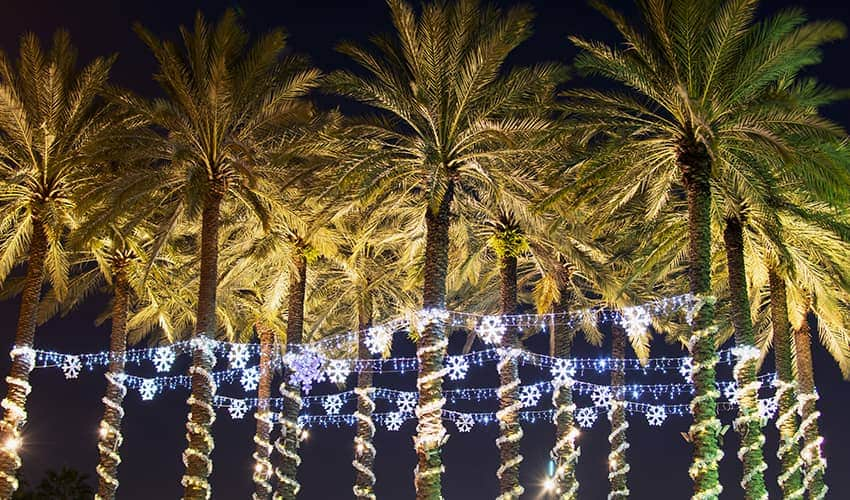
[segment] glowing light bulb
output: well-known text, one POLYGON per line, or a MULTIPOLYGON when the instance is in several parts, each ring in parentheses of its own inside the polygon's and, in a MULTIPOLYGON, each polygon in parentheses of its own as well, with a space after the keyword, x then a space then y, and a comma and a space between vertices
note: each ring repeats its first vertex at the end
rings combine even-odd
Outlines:
POLYGON ((22 444, 22 439, 18 438, 11 437, 6 440, 4 444, 4 448, 10 451, 15 451, 19 450, 22 444))
POLYGON ((301 431, 300 437, 301 441, 306 441, 309 437, 309 431, 305 429, 301 431))
POLYGON ((548 478, 543 482, 543 487, 545 491, 554 491, 557 485, 554 479, 552 478, 548 478))

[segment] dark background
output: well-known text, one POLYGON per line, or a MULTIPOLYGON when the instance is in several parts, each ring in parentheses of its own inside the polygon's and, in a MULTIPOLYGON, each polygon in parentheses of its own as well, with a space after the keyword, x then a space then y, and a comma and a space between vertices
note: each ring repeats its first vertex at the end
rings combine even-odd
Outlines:
MULTIPOLYGON (((5 2, 0 19, 0 46, 6 53, 16 53, 19 34, 31 29, 44 38, 60 27, 68 28, 84 60, 118 51, 119 57, 113 72, 114 82, 146 94, 156 95, 151 79, 156 63, 129 27, 137 20, 161 36, 175 37, 178 24, 191 23, 197 8, 213 18, 233 3, 148 0, 137 2, 33 0, 5 2)), ((24 475, 33 483, 48 469, 68 465, 90 474, 94 484, 96 430, 102 409, 103 377, 85 371, 78 381, 66 381, 59 370, 35 370, 32 379, 35 388, 28 405, 30 420, 24 435, 24 475)), ((185 446, 186 391, 177 390, 144 403, 134 391, 127 396, 120 499, 178 498, 182 491, 179 483, 183 470, 180 454, 185 446)), ((347 61, 332 49, 342 38, 363 41, 369 34, 391 30, 387 8, 381 1, 313 1, 245 2, 239 4, 251 29, 258 32, 280 24, 288 30, 294 50, 308 54, 324 71, 347 65, 347 61)), ((692 487, 687 473, 691 448, 678 433, 688 427, 688 419, 671 416, 662 428, 649 427, 641 415, 631 418, 630 485, 634 498, 688 498, 692 487)), ((575 53, 565 36, 572 34, 612 41, 613 31, 585 2, 565 1, 532 1, 538 14, 535 35, 513 55, 512 62, 525 63, 541 60, 569 62, 575 53)), ((849 391, 834 363, 819 345, 813 347, 828 465, 829 498, 850 498, 850 478, 842 472, 850 470, 850 430, 846 427, 849 391)), ((461 435, 448 423, 452 436, 445 448, 444 494, 448 498, 488 499, 497 496, 495 426, 461 435)), ((352 429, 315 429, 302 449, 303 463, 300 472, 303 499, 351 498, 352 429)), ((251 485, 253 418, 234 421, 222 410, 214 427, 215 439, 213 489, 215 499, 250 498, 251 485)), ((108 346, 108 327, 95 328, 94 319, 107 302, 103 297, 91 300, 67 318, 51 321, 38 330, 37 347, 69 352, 94 352, 108 346)), ((411 439, 415 424, 409 421, 398 434, 379 429, 376 437, 379 498, 413 498, 412 471, 415 461, 411 439)), ((578 469, 582 499, 606 498, 607 490, 608 423, 601 419, 578 440, 583 450, 578 469)), ((541 422, 525 425, 522 478, 527 498, 538 498, 554 433, 551 424, 541 422)), ((828 85, 850 87, 847 62, 850 57, 850 40, 826 48, 825 63, 815 69, 818 77, 828 85)), ((791 2, 763 2, 762 11, 768 13, 787 5, 803 5, 813 18, 835 18, 850 24, 850 13, 842 2, 817 1, 791 2)), ((738 482, 742 469, 736 457, 737 438, 730 430, 725 441, 726 456, 720 468, 727 498, 743 498, 738 482)), ((0 304, 0 337, 5 346, 12 345, 18 305, 12 301, 0 304)), ((776 484, 776 434, 772 422, 766 429, 768 440, 764 450, 770 465, 767 475, 772 497, 780 496, 776 484)), ((497 382, 493 365, 472 372, 471 382, 478 386, 494 386, 497 382)), ((843 103, 825 112, 845 126, 850 125, 850 105, 843 103)), ((415 382, 411 376, 379 379, 375 381, 412 391, 415 382)), ((682 355, 679 349, 656 342, 653 355, 682 355)), ((577 355, 596 357, 607 353, 578 342, 577 355)), ((524 380, 535 383, 542 375, 523 371, 524 380)), ((400 339, 397 352, 412 352, 410 344, 400 339)), ((239 395, 238 387, 222 387, 220 394, 239 395)), ((9 360, 0 359, 0 371, 6 372, 9 360)), ((456 352, 462 339, 454 339, 451 350, 456 352)), ((494 407, 482 404, 480 411, 491 411, 494 407)), ((763 370, 773 369, 769 358, 763 370)), ((151 374, 150 367, 136 374, 151 374)), ((633 383, 650 383, 636 377, 633 383)), ((729 379, 728 369, 720 377, 729 379)))

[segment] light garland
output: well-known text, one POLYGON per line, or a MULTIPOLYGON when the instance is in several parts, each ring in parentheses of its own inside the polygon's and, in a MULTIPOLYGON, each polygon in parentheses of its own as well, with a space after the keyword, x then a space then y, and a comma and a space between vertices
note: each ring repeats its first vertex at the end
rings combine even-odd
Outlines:
POLYGON ((502 462, 498 468, 496 474, 501 483, 505 475, 510 474, 513 478, 514 485, 509 490, 505 490, 505 484, 501 485, 502 491, 496 500, 510 500, 517 499, 523 494, 524 489, 518 482, 520 464, 522 463, 523 457, 519 450, 519 443, 523 435, 523 431, 518 421, 518 414, 522 404, 517 396, 520 383, 515 359, 519 352, 517 348, 502 349, 501 358, 497 365, 497 370, 503 382, 496 391, 501 407, 496 413, 496 417, 499 422, 500 435, 496 440, 496 444, 502 456, 502 462), (515 455, 505 461, 505 454, 511 452, 515 455), (505 379, 510 380, 504 384, 505 379))
MULTIPOLYGON (((614 428, 615 416, 617 412, 622 412, 624 418, 626 403, 620 400, 616 400, 612 402, 612 407, 608 414, 609 421, 611 422, 612 428, 608 438, 610 444, 613 446, 615 441, 619 441, 618 445, 610 450, 609 455, 609 471, 608 475, 609 483, 614 484, 615 479, 620 476, 625 477, 630 470, 630 464, 623 458, 630 446, 625 437, 629 424, 627 419, 623 418, 619 425, 614 428)), ((626 498, 631 494, 627 487, 623 489, 609 491, 608 497, 609 500, 620 498, 626 498)))
MULTIPOLYGON (((712 449, 707 449, 703 455, 695 454, 693 462, 689 469, 689 476, 696 482, 702 477, 708 474, 716 475, 719 462, 725 454, 715 445, 712 449)), ((719 438, 722 426, 715 413, 710 417, 701 421, 694 420, 688 431, 692 439, 698 439, 699 435, 708 434, 719 438)), ((714 325, 704 329, 694 330, 689 342, 689 350, 692 352, 707 339, 713 339, 717 330, 714 325)), ((703 371, 713 371, 718 362, 718 356, 712 352, 705 360, 700 362, 692 360, 691 371, 694 381, 703 371)), ((702 404, 715 402, 720 396, 720 392, 715 388, 710 388, 703 394, 694 396, 690 404, 692 414, 702 404)), ((719 482, 710 488, 696 491, 691 500, 709 500, 716 499, 724 489, 719 482)), ((716 300, 712 297, 706 297, 695 309, 695 314, 704 303, 712 303, 716 300)))
POLYGON ((376 407, 370 393, 374 389, 357 387, 353 390, 358 399, 358 403, 363 405, 368 413, 362 413, 359 409, 354 413, 354 417, 357 422, 358 432, 354 439, 355 447, 355 455, 352 464, 356 471, 367 478, 368 486, 363 486, 355 484, 353 488, 353 492, 356 498, 363 498, 372 500, 376 498, 372 488, 377 480, 369 464, 373 461, 377 451, 371 441, 376 431, 376 428, 371 416, 376 407), (365 429, 368 439, 359 436, 359 428, 365 429))
MULTIPOLYGON (((215 412, 213 406, 206 401, 199 400, 191 394, 187 401, 190 408, 186 425, 187 431, 186 437, 188 445, 182 456, 186 471, 181 482, 185 488, 199 490, 204 497, 209 499, 211 495, 211 489, 207 479, 212 472, 213 464, 209 457, 214 447, 213 437, 209 430, 215 419, 215 412), (190 472, 194 463, 199 464, 200 474, 190 472)), ((189 371, 192 377, 197 377, 200 393, 208 392, 212 398, 218 388, 207 367, 214 366, 216 359, 210 341, 201 335, 191 340, 191 344, 200 362, 190 367, 189 371)))
POLYGON ((744 384, 745 375, 750 372, 755 373, 761 354, 760 350, 754 346, 745 346, 733 347, 733 353, 738 359, 733 370, 733 376, 736 382, 737 389, 735 397, 740 412, 733 422, 733 427, 741 436, 741 441, 737 454, 739 460, 747 467, 746 462, 748 455, 755 455, 757 459, 757 464, 744 474, 740 483, 749 498, 768 499, 768 494, 764 486, 764 472, 767 468, 761 453, 763 447, 766 440, 760 429, 761 425, 761 417, 757 402, 761 383, 756 379, 744 384), (757 433, 757 438, 749 443, 746 442, 755 429, 757 433))
MULTIPOLYGON (((265 500, 272 492, 272 486, 270 481, 273 471, 273 466, 269 458, 271 454, 273 447, 270 441, 265 438, 261 438, 256 432, 253 439, 257 449, 263 450, 263 455, 261 455, 255 450, 252 456, 255 464, 252 478, 255 484, 259 485, 262 490, 266 492, 265 496, 258 496, 256 492, 252 495, 254 500, 265 500)), ((263 435, 268 436, 273 428, 272 413, 266 409, 254 412, 254 417, 257 421, 257 426, 263 426, 270 431, 263 435)))
MULTIPOLYGON (((5 461, 12 464, 12 474, 0 470, 0 479, 7 483, 9 492, 14 492, 18 487, 18 480, 13 473, 21 467, 21 459, 18 453, 21 443, 21 428, 27 420, 27 414, 23 404, 32 389, 31 385, 26 379, 11 375, 6 377, 7 387, 7 395, 0 404, 5 411, 3 419, 0 423, 0 431, 3 441, 0 445, 0 453, 5 457, 5 461)), ((32 370, 35 364, 35 352, 30 346, 14 346, 10 352, 13 368, 17 363, 21 368, 22 375, 27 376, 32 370)))
POLYGON ((552 421, 557 429, 562 422, 566 422, 566 427, 560 437, 556 441, 550 455, 556 465, 554 478, 561 485, 559 489, 559 497, 563 499, 573 499, 577 498, 579 483, 575 473, 575 467, 578 461, 581 451, 575 442, 581 432, 574 426, 572 422, 576 407, 571 398, 572 379, 568 379, 562 383, 556 385, 552 401, 555 409, 552 413, 552 421))
MULTIPOLYGON (((112 494, 109 498, 113 498, 119 485, 119 481, 113 472, 121 462, 120 455, 116 452, 123 442, 123 436, 119 428, 112 425, 105 414, 99 425, 99 439, 97 445, 100 457, 96 470, 101 482, 108 484, 112 494)), ((105 376, 107 383, 107 395, 102 398, 105 407, 115 415, 117 421, 122 421, 125 412, 120 402, 125 397, 127 390, 120 375, 107 372, 105 376), (112 400, 108 395, 111 391, 115 391, 118 402, 112 400)), ((95 500, 102 500, 99 491, 95 496, 95 500)))
MULTIPOLYGON (((285 405, 285 411, 280 414, 281 432, 275 443, 275 448, 282 458, 280 465, 274 470, 279 483, 279 488, 288 489, 288 493, 296 497, 301 487, 294 472, 301 463, 301 458, 296 451, 302 436, 299 421, 293 421, 286 410, 285 405)), ((281 382, 279 389, 285 400, 289 400, 292 407, 300 409, 303 404, 300 391, 296 388, 292 388, 285 382, 281 382)), ((274 498, 284 498, 280 495, 276 494, 274 498)))
POLYGON ((799 393, 798 398, 799 404, 798 409, 801 419, 798 438, 802 439, 803 445, 801 452, 805 467, 804 486, 808 491, 812 500, 825 498, 828 489, 827 485, 823 482, 823 478, 827 464, 821 448, 823 437, 818 434, 817 423, 820 413, 816 408, 816 403, 819 397, 816 393, 799 393))
POLYGON ((800 499, 804 497, 805 489, 802 483, 797 490, 785 492, 786 486, 792 476, 800 472, 803 466, 800 454, 794 453, 798 437, 795 432, 796 426, 794 420, 797 414, 797 405, 793 403, 796 387, 795 383, 777 379, 775 383, 776 387, 776 400, 780 402, 785 401, 785 408, 780 412, 775 424, 780 433, 780 441, 777 453, 777 457, 783 462, 790 460, 790 465, 778 475, 777 480, 783 490, 785 498, 800 499))
MULTIPOLYGON (((441 397, 425 403, 420 399, 415 411, 418 420, 417 433, 414 437, 414 447, 420 456, 427 456, 438 451, 448 438, 446 431, 442 423, 442 410, 446 401, 445 397, 441 397)), ((441 335, 429 344, 420 341, 420 345, 417 349, 417 356, 420 368, 430 356, 444 357, 448 342, 446 335, 441 335)), ((430 392, 434 384, 439 384, 449 371, 444 365, 442 368, 428 372, 420 369, 417 379, 418 394, 422 394, 430 392)), ((442 467, 430 467, 423 471, 418 471, 418 464, 415 472, 417 488, 420 482, 429 481, 431 476, 442 474, 442 467)), ((437 317, 428 321, 432 324, 443 319, 441 315, 442 311, 437 310, 431 314, 437 317)))

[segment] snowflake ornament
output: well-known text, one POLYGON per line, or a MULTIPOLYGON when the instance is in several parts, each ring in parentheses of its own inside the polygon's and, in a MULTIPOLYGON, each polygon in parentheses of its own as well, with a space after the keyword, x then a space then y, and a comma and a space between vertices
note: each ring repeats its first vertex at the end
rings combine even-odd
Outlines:
POLYGON ((525 386, 520 388, 519 395, 519 399, 522 407, 533 407, 538 403, 541 398, 541 394, 539 389, 535 386, 525 386))
POLYGON ((332 383, 339 384, 344 384, 351 371, 348 361, 344 360, 333 360, 328 363, 326 370, 327 379, 332 383))
POLYGON ((417 399, 415 393, 411 392, 402 392, 399 396, 396 402, 398 406, 399 412, 412 412, 415 408, 417 403, 417 399))
POLYGON ((736 382, 730 382, 725 384, 723 388, 723 395, 729 402, 734 404, 737 403, 737 394, 738 388, 736 382))
POLYGON ((399 431, 404 422, 404 416, 402 412, 394 412, 388 414, 385 420, 385 424, 388 430, 393 431, 399 431))
POLYGON ((665 409, 661 406, 653 406, 655 405, 649 407, 648 411, 646 412, 646 416, 648 424, 652 426, 660 426, 665 420, 667 415, 665 409))
POLYGON ((469 363, 461 356, 449 356, 447 359, 447 364, 446 368, 449 379, 456 381, 465 378, 466 375, 469 368, 469 363))
POLYGON ((255 391, 258 387, 260 376, 259 367, 254 367, 243 370, 240 380, 240 382, 246 392, 255 391))
POLYGON ((322 357, 317 353, 311 350, 305 350, 299 353, 289 356, 287 362, 291 372, 289 382, 294 385, 301 385, 304 392, 309 393, 313 384, 324 380, 324 373, 322 369, 323 361, 322 357))
POLYGON ((142 383, 139 389, 140 394, 142 399, 147 401, 153 399, 157 392, 157 387, 155 381, 152 379, 143 379, 142 383))
POLYGON ((474 426, 475 422, 472 416, 468 414, 461 414, 455 421, 456 426, 459 432, 467 433, 471 431, 474 426))
POLYGON ((611 409, 613 399, 613 395, 610 390, 606 387, 596 387, 591 394, 591 398, 593 402, 596 407, 600 407, 606 410, 606 411, 611 409))
POLYGON ((503 335, 505 334, 506 328, 499 316, 484 316, 476 328, 477 335, 486 343, 497 345, 501 343, 503 335))
POLYGON ((170 347, 160 347, 155 350, 152 361, 157 372, 169 372, 176 358, 174 350, 170 347))
POLYGON ((232 369, 242 369, 246 367, 250 357, 250 353, 246 344, 232 344, 228 353, 228 358, 229 364, 232 369))
POLYGON ((576 371, 569 360, 563 359, 557 359, 554 364, 550 369, 553 385, 558 386, 567 385, 571 385, 573 376, 575 375, 576 371))
POLYGON ((682 360, 678 370, 681 376, 687 380, 691 381, 693 373, 693 363, 692 358, 689 357, 682 360))
POLYGON ((242 400, 236 400, 231 403, 229 409, 229 413, 232 419, 242 419, 246 414, 248 410, 246 402, 242 400))
POLYGON ((772 398, 762 399, 758 400, 758 408, 759 416, 762 420, 766 421, 774 417, 778 409, 778 404, 776 398, 772 398))
POLYGON ((366 335, 365 343, 370 352, 374 355, 380 355, 387 351, 392 341, 393 335, 392 331, 385 326, 380 325, 378 326, 374 326, 368 329, 366 335))
POLYGON ((66 355, 61 365, 61 368, 66 379, 74 379, 78 378, 82 368, 82 363, 80 357, 75 355, 66 355))
POLYGON ((322 405, 328 415, 338 414, 340 411, 344 403, 340 395, 331 395, 324 398, 322 402, 322 405))
POLYGON ((642 306, 624 307, 621 313, 619 322, 630 338, 635 338, 643 335, 651 324, 651 317, 648 311, 642 306))
POLYGON ((576 411, 575 415, 575 419, 580 426, 584 428, 590 428, 597 419, 597 415, 596 411, 592 408, 581 408, 576 411))

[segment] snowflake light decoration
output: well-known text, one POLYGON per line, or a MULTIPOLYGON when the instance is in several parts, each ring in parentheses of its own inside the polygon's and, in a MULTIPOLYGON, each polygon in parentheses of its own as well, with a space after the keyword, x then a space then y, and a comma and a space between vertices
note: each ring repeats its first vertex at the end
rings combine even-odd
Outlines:
POLYGON ((405 392, 400 394, 396 402, 398 406, 399 412, 412 412, 415 408, 417 403, 417 399, 415 394, 411 392, 405 392))
POLYGON ((471 431, 474 426, 475 422, 472 416, 468 414, 461 414, 455 421, 456 426, 459 432, 467 433, 471 431))
POLYGON ((692 379, 693 369, 693 365, 692 358, 689 357, 682 360, 678 370, 682 377, 689 381, 692 379))
POLYGON ((723 388, 723 394, 726 399, 731 403, 737 403, 737 394, 738 388, 736 382, 730 382, 725 384, 723 388))
POLYGON ((243 371, 240 378, 240 382, 244 390, 249 392, 257 389, 258 387, 260 376, 259 367, 253 367, 247 369, 243 371))
POLYGON ((652 426, 659 426, 665 421, 666 417, 666 412, 663 406, 653 406, 655 405, 649 407, 648 411, 646 412, 646 416, 648 424, 652 426))
POLYGON ((519 399, 522 407, 532 407, 536 405, 541 398, 541 394, 539 389, 535 386, 525 386, 520 388, 519 395, 519 399))
POLYGON ((465 378, 466 375, 469 368, 469 363, 461 356, 449 356, 447 359, 447 364, 446 368, 449 379, 456 381, 465 378))
POLYGON ((344 384, 351 371, 348 361, 344 360, 333 360, 328 363, 326 370, 327 379, 332 383, 339 384, 344 384))
POLYGON ((142 399, 147 401, 153 399, 157 392, 157 387, 155 381, 152 379, 143 379, 142 383, 139 389, 140 394, 142 399))
POLYGON ((759 416, 762 420, 766 421, 774 417, 778 409, 778 404, 776 398, 770 397, 772 398, 762 399, 758 400, 758 410, 759 416))
POLYGON ((381 325, 368 328, 366 335, 365 343, 370 352, 374 355, 380 355, 387 351, 392 341, 393 335, 390 329, 381 325))
POLYGON ((388 430, 393 431, 399 431, 404 422, 404 416, 402 412, 392 412, 387 415, 385 420, 385 424, 388 430))
POLYGON ((503 336, 505 334, 506 328, 499 316, 484 316, 476 328, 476 333, 484 342, 496 345, 500 344, 503 336))
POLYGON ((290 356, 287 362, 291 372, 289 382, 294 385, 301 385, 304 392, 309 393, 313 383, 320 382, 325 377, 322 369, 323 361, 321 356, 315 352, 310 350, 305 350, 297 354, 290 356))
POLYGON ((228 358, 229 364, 232 369, 242 369, 246 367, 250 357, 248 346, 244 344, 231 344, 228 354, 228 358))
POLYGON ((595 406, 605 409, 606 411, 611 409, 613 399, 613 395, 610 390, 606 387, 596 387, 591 394, 591 398, 595 406))
POLYGON ((157 372, 167 372, 171 369, 176 357, 174 350, 170 347, 160 347, 155 350, 152 361, 157 372))
POLYGON ((325 410, 327 414, 338 414, 342 407, 344 403, 340 395, 330 395, 323 399, 322 405, 325 410))
POLYGON ((236 400, 231 403, 229 409, 229 413, 232 419, 242 419, 246 414, 248 410, 246 402, 242 400, 236 400))
POLYGON ((592 408, 579 408, 575 414, 575 418, 579 425, 584 428, 590 428, 597 419, 597 415, 596 411, 592 408))
POLYGON ((554 364, 550 369, 550 371, 552 378, 552 383, 556 386, 566 385, 572 382, 572 377, 575 375, 576 371, 568 359, 557 359, 554 364))
POLYGON ((630 338, 640 337, 644 334, 651 323, 651 317, 648 311, 643 306, 623 307, 620 318, 620 323, 630 338))
POLYGON ((82 368, 82 365, 80 357, 75 355, 66 355, 62 361, 61 368, 66 379, 74 379, 78 378, 82 368))

